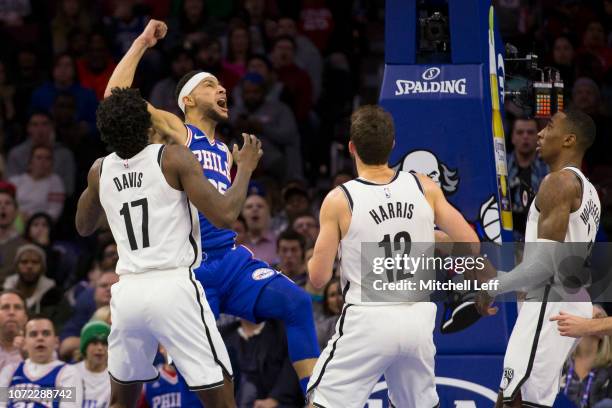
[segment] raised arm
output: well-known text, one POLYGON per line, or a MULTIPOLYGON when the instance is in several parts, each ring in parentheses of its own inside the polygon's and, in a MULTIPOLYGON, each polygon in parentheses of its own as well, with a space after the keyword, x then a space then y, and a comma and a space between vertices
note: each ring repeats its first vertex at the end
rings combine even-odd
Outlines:
MULTIPOLYGON (((110 96, 112 89, 116 87, 129 87, 132 85, 136 69, 146 50, 155 46, 159 40, 165 37, 167 30, 166 24, 160 21, 151 19, 142 34, 136 38, 128 51, 123 57, 113 72, 105 90, 104 97, 110 96)), ((187 139, 187 131, 181 119, 172 113, 158 109, 147 103, 148 110, 151 115, 153 126, 160 135, 168 136, 175 140, 178 144, 184 144, 187 139)))
POLYGON ((81 195, 78 202, 75 222, 77 231, 82 236, 87 236, 92 234, 100 226, 103 221, 104 216, 104 212, 99 199, 99 187, 100 165, 103 159, 97 159, 89 170, 88 177, 88 185, 81 195))
POLYGON ((339 187, 329 193, 323 202, 320 211, 320 231, 316 241, 312 256, 308 263, 308 268, 309 278, 312 284, 317 288, 323 287, 331 278, 333 274, 333 266, 341 237, 341 218, 344 217, 350 218, 350 211, 346 197, 339 187))
POLYGON ((202 174, 201 166, 191 151, 184 146, 178 145, 167 146, 163 158, 163 170, 169 183, 176 188, 185 191, 189 199, 215 226, 228 229, 239 215, 246 197, 249 179, 263 153, 261 149, 261 143, 255 136, 243 134, 244 140, 243 146, 239 151, 234 147, 233 155, 238 167, 237 173, 231 187, 224 194, 220 194, 202 174))

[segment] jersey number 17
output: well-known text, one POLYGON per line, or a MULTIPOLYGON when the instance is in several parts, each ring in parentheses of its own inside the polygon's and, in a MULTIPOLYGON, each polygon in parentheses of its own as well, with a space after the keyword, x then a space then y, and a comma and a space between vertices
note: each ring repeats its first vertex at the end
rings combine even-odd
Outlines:
POLYGON ((142 248, 146 248, 150 246, 148 228, 148 202, 146 197, 129 203, 124 203, 119 213, 124 219, 131 251, 139 249, 134 232, 130 211, 130 207, 142 207, 142 244, 142 248))

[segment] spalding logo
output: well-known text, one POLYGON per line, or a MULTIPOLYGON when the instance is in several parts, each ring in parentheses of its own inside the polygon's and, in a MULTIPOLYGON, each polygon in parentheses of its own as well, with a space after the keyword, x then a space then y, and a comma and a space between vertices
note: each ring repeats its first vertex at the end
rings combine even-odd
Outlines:
POLYGON ((434 67, 430 68, 429 68, 423 72, 422 77, 425 80, 432 80, 438 77, 441 71, 440 68, 434 67))
POLYGON ((255 280, 262 280, 268 278, 273 275, 276 274, 276 271, 272 269, 268 268, 260 268, 252 272, 252 278, 255 280))

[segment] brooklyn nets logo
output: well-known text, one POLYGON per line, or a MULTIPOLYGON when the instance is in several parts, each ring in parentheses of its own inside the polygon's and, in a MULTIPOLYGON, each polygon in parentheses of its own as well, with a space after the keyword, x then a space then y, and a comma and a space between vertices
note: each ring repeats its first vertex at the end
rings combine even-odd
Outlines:
POLYGON ((504 368, 504 372, 501 387, 499 387, 503 390, 505 390, 508 386, 509 384, 512 380, 514 376, 514 370, 511 368, 506 367, 508 368, 504 368))

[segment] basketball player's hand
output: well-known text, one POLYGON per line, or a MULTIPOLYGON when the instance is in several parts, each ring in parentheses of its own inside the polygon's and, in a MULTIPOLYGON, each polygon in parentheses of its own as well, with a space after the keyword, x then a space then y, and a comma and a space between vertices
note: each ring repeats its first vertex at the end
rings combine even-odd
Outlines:
POLYGON ((476 295, 475 300, 475 306, 479 314, 483 316, 493 316, 498 312, 498 308, 492 306, 494 300, 486 291, 482 290, 476 295))
POLYGON ((165 23, 161 21, 157 20, 151 19, 147 25, 145 29, 139 38, 143 41, 147 48, 151 48, 155 46, 158 40, 163 39, 167 32, 167 27, 165 23))
POLYGON ((577 338, 585 336, 589 334, 591 323, 592 325, 593 320, 572 315, 561 311, 559 314, 551 317, 549 321, 557 321, 557 325, 559 332, 562 336, 577 338))
POLYGON ((237 145, 234 145, 232 154, 238 167, 253 172, 256 168, 260 159, 263 154, 261 147, 261 141, 253 135, 242 133, 243 139, 243 143, 242 148, 238 149, 237 145))

